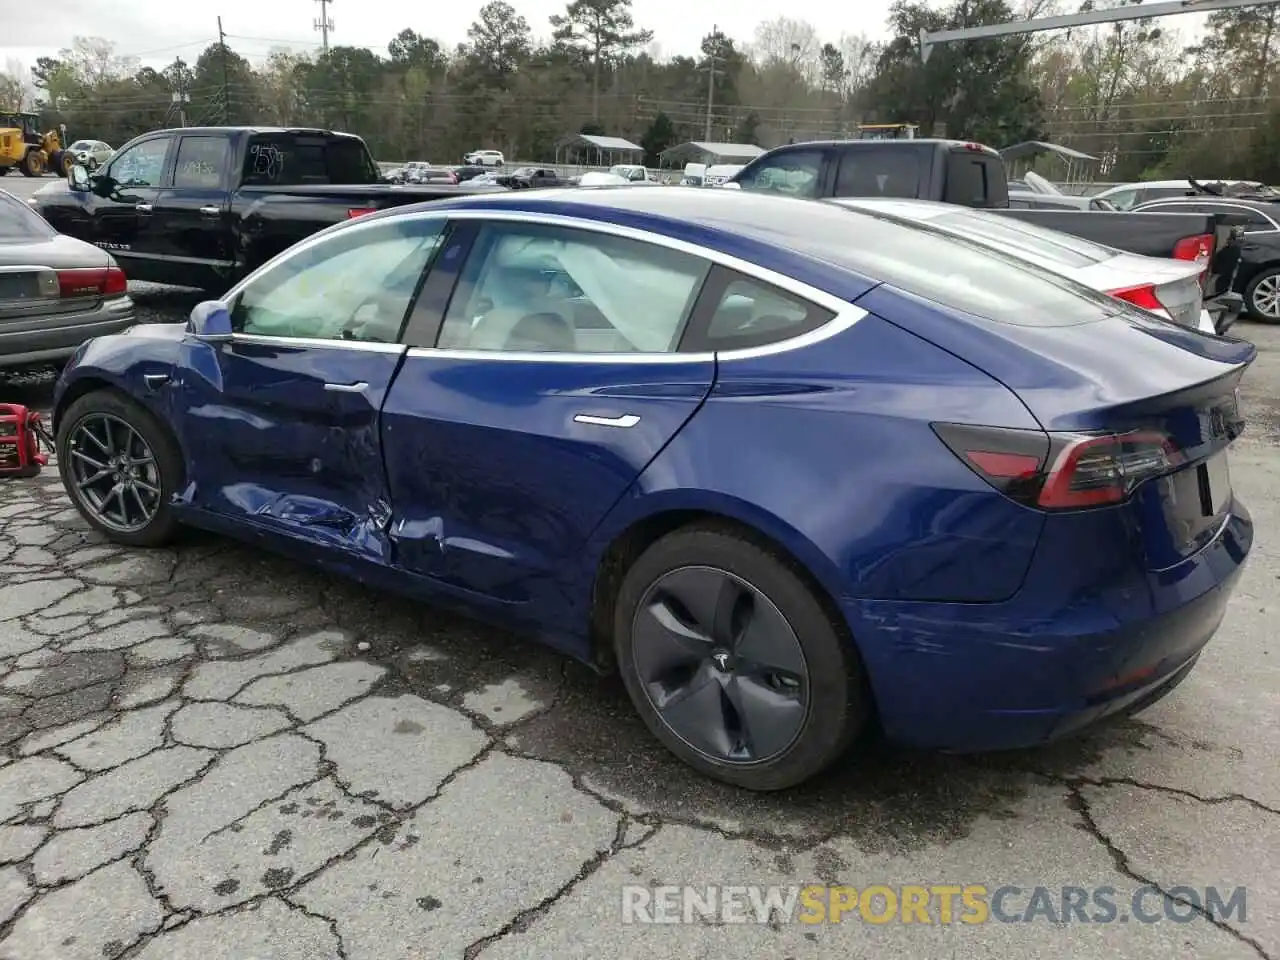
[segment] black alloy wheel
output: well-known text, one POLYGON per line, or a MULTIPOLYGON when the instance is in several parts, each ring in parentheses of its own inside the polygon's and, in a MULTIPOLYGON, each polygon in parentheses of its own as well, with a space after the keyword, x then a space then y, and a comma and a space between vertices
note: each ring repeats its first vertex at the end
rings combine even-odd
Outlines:
POLYGON ((683 761, 709 776, 752 790, 779 790, 796 785, 823 770, 842 753, 864 724, 868 710, 860 659, 851 639, 793 562, 747 532, 717 524, 679 529, 652 544, 626 572, 614 608, 614 644, 619 670, 633 702, 652 733, 683 761))

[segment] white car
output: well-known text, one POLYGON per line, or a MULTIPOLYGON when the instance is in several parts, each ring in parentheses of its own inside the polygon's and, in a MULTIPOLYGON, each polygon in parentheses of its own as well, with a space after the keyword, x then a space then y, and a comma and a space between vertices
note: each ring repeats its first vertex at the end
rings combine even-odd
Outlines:
POLYGON ((106 163, 114 154, 114 149, 105 142, 89 140, 78 140, 66 149, 73 154, 77 162, 83 165, 90 171, 94 170, 106 163))
POLYGON ((626 164, 619 164, 610 168, 608 172, 621 177, 631 182, 639 182, 648 181, 657 182, 657 176, 642 165, 626 164))
POLYGON ((500 152, 495 150, 480 150, 469 153, 464 156, 464 163, 470 165, 502 167, 505 163, 504 155, 500 152))
POLYGON ((1209 312, 1204 309, 1200 275, 1205 266, 1199 262, 1141 256, 994 213, 929 201, 880 198, 843 198, 827 202, 923 224, 1035 264, 1202 333, 1215 334, 1215 327, 1209 312))
POLYGON ((645 179, 633 180, 616 173, 600 171, 588 171, 580 176, 577 181, 578 186, 582 187, 599 186, 630 186, 634 187, 647 186, 661 186, 656 181, 645 179))

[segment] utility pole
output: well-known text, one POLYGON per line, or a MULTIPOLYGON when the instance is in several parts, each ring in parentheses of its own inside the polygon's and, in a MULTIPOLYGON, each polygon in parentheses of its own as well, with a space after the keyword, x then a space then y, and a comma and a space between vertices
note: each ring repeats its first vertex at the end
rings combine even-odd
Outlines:
POLYGON ((221 105, 221 118, 223 123, 227 123, 228 111, 229 80, 228 53, 221 17, 217 17, 220 55, 222 70, 221 105))
POLYGON ((319 18, 313 21, 313 29, 318 30, 322 35, 322 46, 324 55, 329 53, 329 33, 335 29, 334 22, 329 17, 327 11, 328 5, 335 0, 316 0, 320 3, 321 9, 321 14, 319 18))
POLYGON ((712 117, 714 102, 714 86, 716 74, 716 63, 719 58, 716 52, 717 48, 715 45, 719 39, 718 26, 713 24, 713 29, 710 35, 711 39, 710 51, 708 55, 709 61, 707 69, 709 73, 704 142, 711 142, 712 132, 712 117))

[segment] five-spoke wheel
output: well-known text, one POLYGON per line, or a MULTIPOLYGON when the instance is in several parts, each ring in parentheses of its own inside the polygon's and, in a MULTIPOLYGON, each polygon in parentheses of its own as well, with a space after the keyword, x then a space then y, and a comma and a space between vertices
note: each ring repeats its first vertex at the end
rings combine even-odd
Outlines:
POLYGON ((620 590, 615 615, 615 645, 620 671, 634 703, 651 730, 678 756, 707 774, 750 789, 777 790, 799 783, 823 769, 841 753, 861 725, 865 712, 859 660, 852 644, 808 583, 776 552, 735 530, 692 526, 666 536, 650 547, 630 568, 620 590))

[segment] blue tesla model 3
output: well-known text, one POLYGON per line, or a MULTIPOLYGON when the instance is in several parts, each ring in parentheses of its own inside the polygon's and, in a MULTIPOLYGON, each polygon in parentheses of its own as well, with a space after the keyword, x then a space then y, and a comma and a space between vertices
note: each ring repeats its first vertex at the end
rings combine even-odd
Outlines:
POLYGON ((703 773, 753 790, 785 789, 823 770, 871 723, 902 744, 967 751, 1033 745, 1155 701, 1185 677, 1218 626, 1253 540, 1250 516, 1232 494, 1227 448, 1243 429, 1236 386, 1256 351, 1244 341, 1201 335, 951 234, 821 202, 739 192, 605 188, 504 194, 411 206, 356 218, 300 242, 181 324, 142 326, 83 345, 58 382, 54 419, 60 468, 68 492, 88 523, 121 545, 160 546, 186 524, 249 539, 368 583, 471 612, 620 674, 641 716, 663 745, 703 773))

